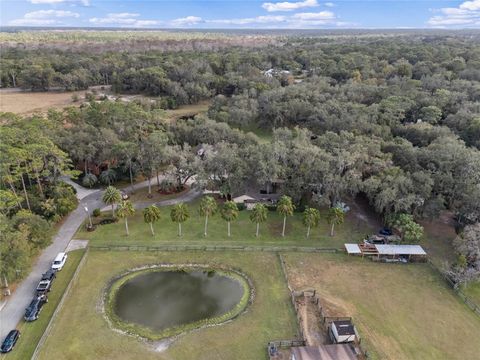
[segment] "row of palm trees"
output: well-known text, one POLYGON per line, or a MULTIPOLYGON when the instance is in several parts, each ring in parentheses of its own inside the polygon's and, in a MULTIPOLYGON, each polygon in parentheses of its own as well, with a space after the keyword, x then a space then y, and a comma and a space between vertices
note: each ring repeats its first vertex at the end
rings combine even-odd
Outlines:
MULTIPOLYGON (((211 196, 205 196, 200 200, 199 214, 205 218, 204 227, 204 235, 207 236, 209 219, 219 211, 221 216, 227 223, 227 232, 229 238, 231 235, 231 223, 237 219, 239 214, 239 210, 237 204, 232 201, 227 201, 219 208, 217 201, 211 196)), ((107 205, 111 205, 112 209, 112 215, 115 216, 115 205, 118 204, 117 211, 117 216, 125 220, 125 224, 126 234, 129 235, 128 222, 128 217, 135 215, 135 209, 132 203, 128 200, 123 200, 120 191, 113 186, 109 186, 104 193, 102 199, 107 205)), ((178 236, 182 236, 182 224, 189 219, 190 215, 187 205, 182 202, 173 206, 170 213, 171 220, 178 225, 178 236)), ((282 196, 279 200, 277 206, 277 212, 283 216, 282 238, 285 236, 285 232, 287 217, 292 216, 296 207, 289 196, 282 196)), ((260 224, 266 222, 268 215, 268 209, 266 205, 259 203, 254 206, 250 213, 250 220, 256 224, 256 237, 259 237, 260 224)), ((310 237, 311 229, 319 225, 320 217, 320 213, 318 209, 307 207, 303 213, 303 223, 307 229, 307 238, 310 237)), ((152 236, 155 236, 153 224, 161 219, 161 214, 160 209, 155 205, 147 206, 143 211, 144 222, 150 225, 152 236)), ((343 223, 345 212, 338 208, 334 207, 329 210, 327 220, 331 225, 330 235, 334 236, 334 226, 343 223)))

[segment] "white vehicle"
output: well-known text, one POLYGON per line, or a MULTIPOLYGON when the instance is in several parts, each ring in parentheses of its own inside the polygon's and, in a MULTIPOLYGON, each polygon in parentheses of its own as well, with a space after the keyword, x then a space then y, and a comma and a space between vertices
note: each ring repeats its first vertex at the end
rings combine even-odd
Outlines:
POLYGON ((54 260, 51 267, 53 271, 61 271, 63 267, 65 264, 67 258, 67 254, 62 252, 63 253, 59 253, 54 260))

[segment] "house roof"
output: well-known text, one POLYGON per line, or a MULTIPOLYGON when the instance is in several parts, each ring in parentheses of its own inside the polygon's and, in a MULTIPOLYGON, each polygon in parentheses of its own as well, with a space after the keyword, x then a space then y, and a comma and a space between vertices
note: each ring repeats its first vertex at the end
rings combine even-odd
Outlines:
POLYGON ((350 320, 338 320, 332 322, 335 327, 337 330, 339 336, 343 336, 356 335, 354 326, 350 320))
POLYGON ((377 244, 375 247, 380 255, 427 255, 423 248, 419 245, 396 245, 377 244))
POLYGON ((243 195, 236 197, 232 199, 235 203, 243 203, 247 200, 254 200, 256 199, 250 196, 245 194, 246 195, 243 195))
POLYGON ((345 247, 348 254, 361 254, 361 252, 360 247, 356 244, 347 243, 346 245, 345 243, 345 247))
POLYGON ((292 354, 296 360, 356 360, 357 358, 355 354, 350 345, 346 344, 332 344, 328 345, 313 346, 295 347, 291 347, 292 354))

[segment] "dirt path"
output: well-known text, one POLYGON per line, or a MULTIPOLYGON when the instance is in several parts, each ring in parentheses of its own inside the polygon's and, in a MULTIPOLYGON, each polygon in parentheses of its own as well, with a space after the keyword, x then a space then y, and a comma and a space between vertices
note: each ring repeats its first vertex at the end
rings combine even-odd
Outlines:
POLYGON ((307 345, 310 346, 318 346, 327 343, 326 335, 322 327, 320 318, 315 304, 311 302, 311 298, 306 297, 301 300, 305 301, 300 305, 299 310, 301 317, 302 321, 301 325, 307 345))

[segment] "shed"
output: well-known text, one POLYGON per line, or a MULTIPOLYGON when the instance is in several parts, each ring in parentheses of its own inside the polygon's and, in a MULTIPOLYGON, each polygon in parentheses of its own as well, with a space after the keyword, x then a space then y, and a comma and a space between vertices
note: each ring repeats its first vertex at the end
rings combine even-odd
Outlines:
POLYGON ((352 348, 349 344, 330 344, 328 345, 313 346, 293 347, 291 349, 291 360, 356 360, 357 356, 352 348))
POLYGON ((378 252, 378 256, 382 258, 390 258, 394 259, 401 258, 405 258, 409 260, 425 261, 427 254, 424 250, 420 245, 396 245, 380 244, 376 244, 375 247, 378 252))
POLYGON ((358 337, 356 330, 351 320, 335 320, 330 323, 330 334, 333 342, 338 343, 346 343, 355 341, 358 337))

